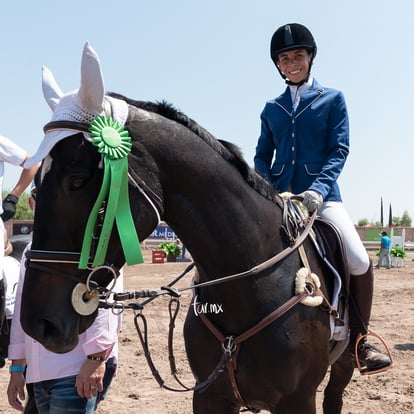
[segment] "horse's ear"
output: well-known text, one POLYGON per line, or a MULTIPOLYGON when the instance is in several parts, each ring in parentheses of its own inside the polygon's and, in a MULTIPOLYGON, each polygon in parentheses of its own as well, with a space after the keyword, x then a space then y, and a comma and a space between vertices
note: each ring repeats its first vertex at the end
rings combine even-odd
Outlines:
POLYGON ((50 108, 54 111, 59 101, 63 95, 63 93, 57 83, 51 71, 47 67, 43 66, 42 69, 42 86, 43 94, 50 108))
POLYGON ((82 109, 89 113, 96 114, 101 114, 103 110, 104 88, 103 76, 101 70, 99 59, 94 49, 86 42, 83 52, 81 67, 81 83, 78 91, 78 95, 82 109))

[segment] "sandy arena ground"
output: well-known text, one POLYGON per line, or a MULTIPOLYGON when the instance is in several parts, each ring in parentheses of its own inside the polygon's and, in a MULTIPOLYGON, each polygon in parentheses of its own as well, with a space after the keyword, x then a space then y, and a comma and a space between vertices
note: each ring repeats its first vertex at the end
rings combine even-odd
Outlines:
MULTIPOLYGON (((394 414, 410 413, 414 411, 414 261, 406 259, 404 267, 388 270, 384 268, 375 271, 375 295, 371 328, 385 339, 392 351, 395 367, 387 372, 370 376, 361 376, 356 369, 352 380, 345 392, 343 414, 381 413, 394 414)), ((98 408, 97 414, 130 413, 161 414, 192 414, 191 393, 177 393, 161 389, 153 378, 145 359, 135 329, 132 310, 124 312, 123 327, 120 338, 119 372, 113 383, 106 400, 98 408)), ((168 312, 168 298, 160 297, 145 307, 144 313, 148 321, 149 337, 151 354, 158 369, 168 385, 176 387, 174 379, 170 376, 167 352, 168 312)), ((157 289, 173 280, 189 263, 175 263, 151 264, 151 251, 145 250, 145 264, 127 268, 125 280, 125 290, 157 289)), ((182 295, 181 310, 176 322, 175 353, 181 378, 188 386, 193 385, 193 378, 187 364, 181 336, 182 325, 191 295, 189 292, 182 295)), ((17 412, 8 406, 6 392, 9 374, 7 369, 3 368, 0 372, 0 392, 4 395, 0 399, 0 413, 14 413, 17 412)), ((317 399, 318 407, 317 414, 322 413, 321 405, 323 389, 323 384, 319 387, 317 399)), ((179 286, 186 286, 191 282, 188 276, 179 286)))

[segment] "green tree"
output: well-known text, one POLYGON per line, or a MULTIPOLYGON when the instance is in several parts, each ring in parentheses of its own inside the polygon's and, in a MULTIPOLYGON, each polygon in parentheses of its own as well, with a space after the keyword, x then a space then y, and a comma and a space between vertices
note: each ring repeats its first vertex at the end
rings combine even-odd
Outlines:
MULTIPOLYGON (((403 215, 400 217, 396 216, 392 217, 391 223, 393 227, 412 227, 412 220, 410 216, 407 211, 404 211, 403 215)), ((368 224, 370 224, 376 227, 383 227, 379 221, 375 222, 369 222, 367 218, 362 218, 357 221, 357 226, 364 226, 368 224)))
POLYGON ((24 193, 19 199, 19 201, 16 207, 16 213, 14 217, 12 218, 15 220, 31 220, 34 218, 34 214, 32 210, 30 209, 29 202, 30 195, 26 193, 24 193))
POLYGON ((399 227, 400 225, 400 217, 396 216, 393 216, 392 219, 392 223, 391 223, 393 227, 399 227))
POLYGON ((401 219, 401 226, 406 227, 411 227, 412 223, 412 220, 407 211, 404 211, 402 216, 401 219))
POLYGON ((368 224, 369 224, 369 222, 367 218, 361 218, 358 222, 357 226, 364 226, 368 224))
POLYGON ((402 217, 394 216, 392 219, 392 225, 396 227, 411 227, 412 220, 407 211, 404 211, 402 217))

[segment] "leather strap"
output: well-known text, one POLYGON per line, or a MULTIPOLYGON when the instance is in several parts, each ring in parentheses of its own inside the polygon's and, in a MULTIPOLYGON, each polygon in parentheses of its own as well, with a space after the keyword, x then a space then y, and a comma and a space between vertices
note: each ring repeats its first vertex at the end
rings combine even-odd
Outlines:
POLYGON ((89 129, 90 125, 89 123, 76 122, 72 121, 67 121, 64 120, 60 121, 52 121, 46 124, 43 129, 45 133, 52 130, 72 130, 80 132, 84 132, 89 133, 89 129))

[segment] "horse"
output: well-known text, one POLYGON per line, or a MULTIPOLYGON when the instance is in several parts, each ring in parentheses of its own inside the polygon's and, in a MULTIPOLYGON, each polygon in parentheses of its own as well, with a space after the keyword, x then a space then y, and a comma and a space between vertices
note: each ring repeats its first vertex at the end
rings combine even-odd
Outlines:
MULTIPOLYGON (((111 195, 103 197, 101 193, 105 179, 104 155, 91 140, 91 126, 97 115, 111 117, 102 130, 118 119, 116 139, 128 132, 131 141, 127 161, 127 193, 132 222, 125 234, 137 233, 137 240, 145 240, 161 220, 167 222, 191 254, 197 271, 193 302, 188 311, 183 332, 189 365, 194 375, 193 413, 235 414, 245 409, 255 412, 266 410, 275 413, 316 413, 316 391, 331 365, 329 382, 325 390, 324 413, 341 413, 343 391, 352 377, 354 366, 345 344, 332 361, 331 314, 323 305, 307 306, 298 301, 307 296, 329 298, 333 289, 331 271, 310 236, 309 219, 303 219, 299 230, 289 212, 293 207, 247 164, 238 148, 230 142, 219 140, 193 120, 168 103, 139 101, 114 93, 105 93, 99 58, 92 47, 86 42, 82 56, 80 88, 64 95, 50 71, 43 67, 43 93, 53 112, 52 119, 45 127, 45 139, 28 164, 43 160, 36 178, 37 202, 34 220, 32 250, 27 253, 27 266, 22 299, 21 322, 24 330, 51 351, 61 353, 69 351, 76 345, 79 334, 91 325, 96 315, 96 304, 86 312, 79 311, 72 299, 79 285, 87 288, 82 297, 87 305, 95 286, 106 287, 116 276, 116 271, 129 261, 118 220, 105 237, 103 260, 92 263, 99 249, 96 241, 104 232, 106 216, 111 214, 111 195), (306 293, 296 293, 298 270, 308 269, 319 278, 320 288, 306 278, 306 293), (85 263, 82 264, 87 229, 93 210, 98 210, 85 263), (222 311, 208 313, 211 304, 222 311), (95 201, 101 197, 103 201, 97 209, 95 201)), ((114 130, 105 130, 110 136, 114 130)))

